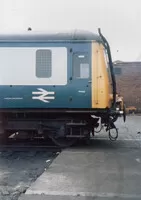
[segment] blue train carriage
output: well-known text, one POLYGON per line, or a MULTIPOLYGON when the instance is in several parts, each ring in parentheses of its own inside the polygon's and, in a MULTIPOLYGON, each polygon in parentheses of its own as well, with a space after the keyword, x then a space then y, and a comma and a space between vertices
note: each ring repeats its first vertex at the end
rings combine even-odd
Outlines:
POLYGON ((9 135, 17 132, 21 133, 26 132, 32 137, 38 135, 51 138, 57 145, 70 145, 80 138, 89 138, 92 132, 94 136, 94 131, 99 125, 99 119, 109 133, 110 139, 114 139, 110 133, 111 128, 117 130, 114 123, 121 114, 125 117, 124 107, 122 99, 117 98, 116 89, 116 83, 113 68, 109 44, 105 38, 101 33, 99 28, 99 34, 95 34, 85 31, 77 31, 62 33, 63 32, 45 33, 41 33, 27 32, 23 34, 1 34, 0 37, 0 122, 0 131, 1 141, 5 140, 9 135))

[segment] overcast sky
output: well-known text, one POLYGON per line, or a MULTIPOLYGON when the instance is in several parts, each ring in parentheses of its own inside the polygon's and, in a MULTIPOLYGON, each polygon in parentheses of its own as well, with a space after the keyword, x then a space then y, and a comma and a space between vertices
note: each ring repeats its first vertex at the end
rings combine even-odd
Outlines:
POLYGON ((31 26, 33 30, 50 30, 57 29, 61 30, 68 29, 84 29, 92 31, 96 33, 99 26, 101 28, 103 33, 109 41, 111 48, 113 60, 133 61, 137 61, 141 60, 141 0, 0 0, 0 31, 18 31, 27 30, 27 27, 31 26))

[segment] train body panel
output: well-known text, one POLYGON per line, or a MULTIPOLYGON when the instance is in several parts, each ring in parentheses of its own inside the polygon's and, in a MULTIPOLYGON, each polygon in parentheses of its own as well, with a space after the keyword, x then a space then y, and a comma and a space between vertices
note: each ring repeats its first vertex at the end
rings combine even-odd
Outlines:
POLYGON ((0 94, 1 92, 0 101, 0 108, 91 108, 91 86, 90 82, 91 78, 91 42, 85 43, 63 43, 57 42, 55 43, 44 43, 39 45, 38 43, 32 43, 24 44, 26 43, 5 44, 1 44, 0 49, 0 62, 1 60, 0 69, 1 72, 0 77, 0 94), (44 64, 48 64, 49 69, 47 70, 48 74, 46 74, 45 68, 44 64), (50 56, 50 61, 46 60, 45 56, 50 56), (42 71, 38 69, 38 65, 42 67, 42 71), (77 65, 80 66, 81 64, 81 69, 77 69, 77 65), (52 56, 47 54, 51 52, 52 56), (42 63, 44 62, 51 62, 49 63, 42 63))
POLYGON ((24 34, 8 34, 0 35, 0 138, 12 134, 16 132, 20 133, 24 131, 28 132, 31 137, 40 135, 51 138, 57 145, 62 145, 60 141, 64 140, 64 145, 72 144, 76 138, 90 138, 90 132, 94 137, 94 129, 100 125, 99 118, 101 118, 101 127, 105 126, 109 134, 110 139, 116 139, 118 134, 113 138, 110 133, 111 128, 117 130, 114 123, 120 115, 124 113, 124 105, 122 100, 116 102, 116 83, 114 74, 110 49, 109 44, 99 30, 99 36, 89 32, 81 31, 77 31, 66 33, 56 33, 34 34, 32 31, 24 34))
POLYGON ((91 90, 92 88, 91 94, 92 92, 92 108, 110 108, 111 106, 110 94, 112 93, 110 83, 111 85, 111 81, 109 77, 108 71, 108 67, 106 58, 105 53, 104 45, 94 42, 92 44, 92 86, 91 90))

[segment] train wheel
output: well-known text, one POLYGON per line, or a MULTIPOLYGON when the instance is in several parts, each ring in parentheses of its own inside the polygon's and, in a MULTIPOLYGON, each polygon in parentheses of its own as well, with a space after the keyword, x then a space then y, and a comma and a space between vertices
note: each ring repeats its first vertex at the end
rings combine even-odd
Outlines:
POLYGON ((69 134, 69 130, 67 129, 66 128, 64 122, 62 122, 58 124, 57 123, 53 132, 51 131, 52 132, 48 133, 48 137, 51 139, 54 144, 60 147, 64 148, 69 147, 73 145, 77 142, 77 138, 72 138, 74 137, 69 138, 65 136, 68 134, 69 134))

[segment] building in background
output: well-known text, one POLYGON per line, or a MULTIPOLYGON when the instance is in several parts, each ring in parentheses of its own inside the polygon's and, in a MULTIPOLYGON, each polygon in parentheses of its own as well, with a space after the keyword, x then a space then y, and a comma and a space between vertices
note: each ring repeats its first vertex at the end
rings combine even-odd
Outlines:
POLYGON ((114 69, 116 77, 117 85, 117 92, 123 96, 126 106, 129 107, 135 108, 138 110, 136 111, 141 111, 141 62, 128 62, 116 61, 112 64, 114 64, 114 69))

